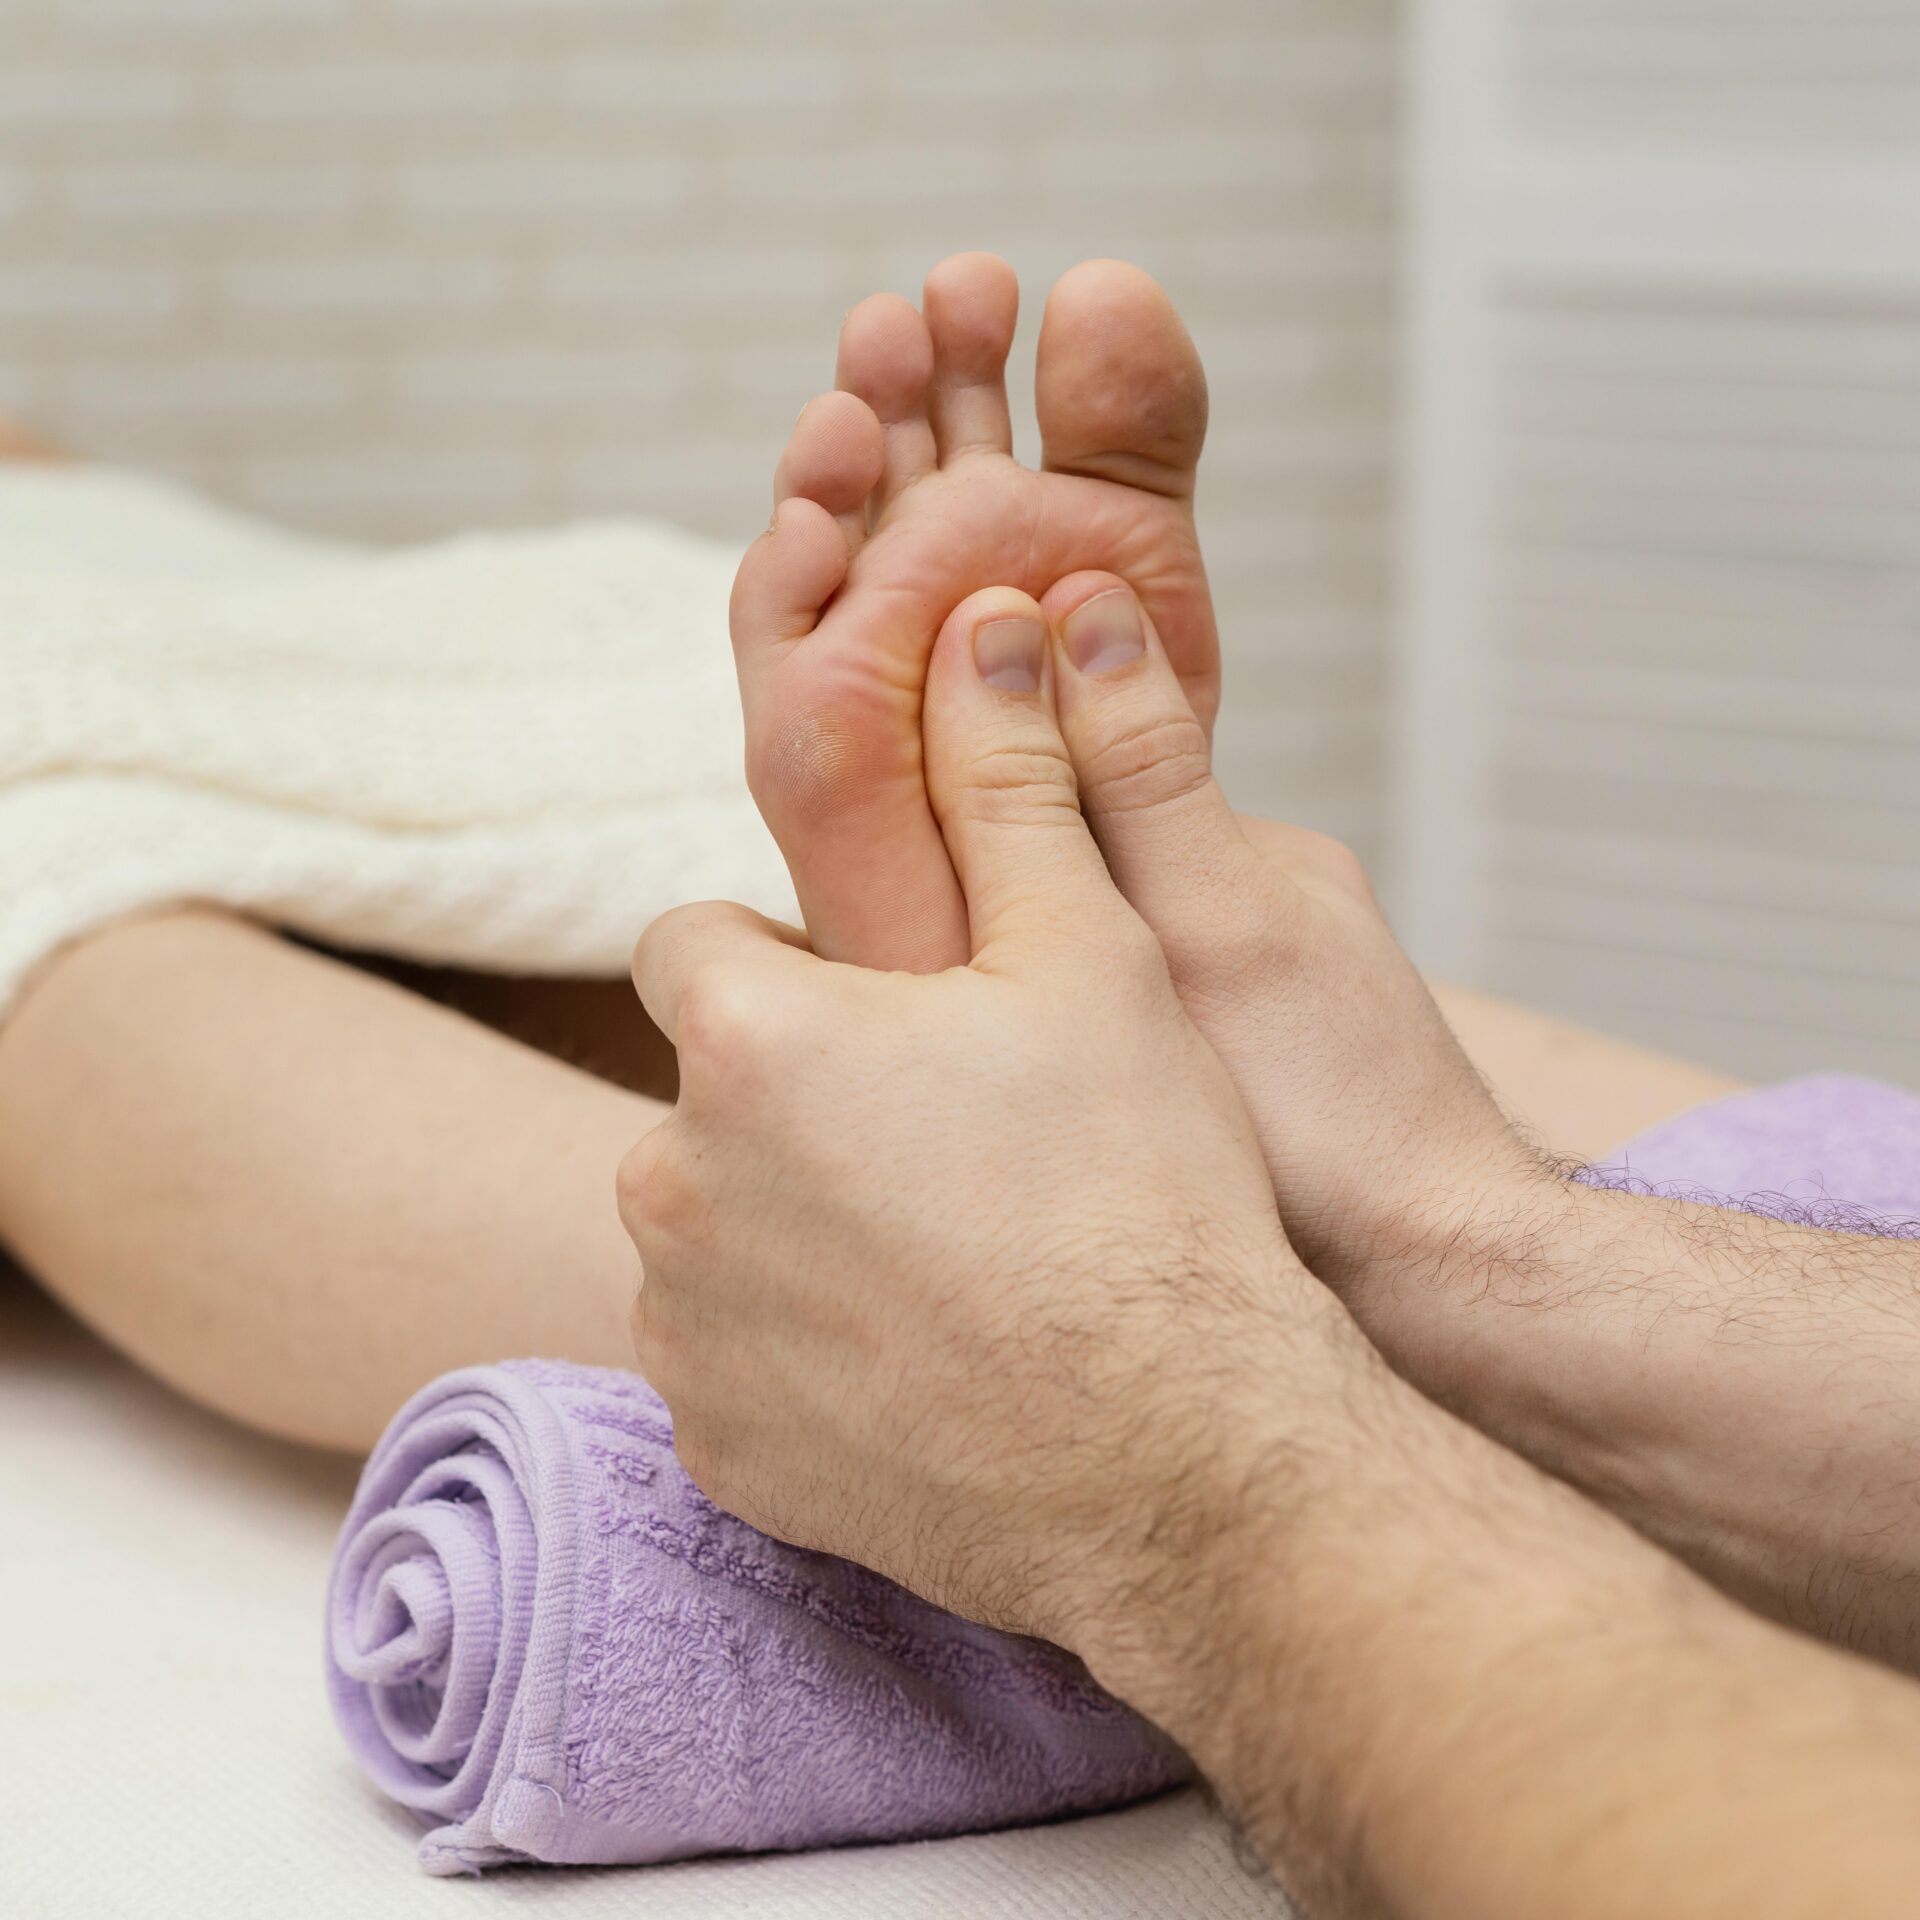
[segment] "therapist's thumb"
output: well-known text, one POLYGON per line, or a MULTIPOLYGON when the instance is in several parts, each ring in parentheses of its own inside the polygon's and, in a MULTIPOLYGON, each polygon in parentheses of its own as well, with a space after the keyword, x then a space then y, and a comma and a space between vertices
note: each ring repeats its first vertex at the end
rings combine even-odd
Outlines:
POLYGON ((1048 624, 1037 602, 1012 588, 990 588, 970 596, 945 622, 930 660, 923 723, 927 791, 967 902, 975 965, 991 969, 1018 967, 1024 958, 1130 945, 1145 929, 1115 888, 1079 808, 1075 775, 1052 703, 1048 624))

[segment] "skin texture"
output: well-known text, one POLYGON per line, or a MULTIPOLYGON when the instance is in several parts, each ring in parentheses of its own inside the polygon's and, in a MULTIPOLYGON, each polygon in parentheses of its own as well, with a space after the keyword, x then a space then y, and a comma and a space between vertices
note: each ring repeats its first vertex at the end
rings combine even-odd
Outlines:
MULTIPOLYGON (((622 983, 514 981, 307 949, 221 913, 194 908, 108 927, 55 955, 0 1027, 0 1245, 113 1344, 199 1402, 278 1436, 363 1451, 408 1394, 448 1368, 516 1351, 619 1364, 636 1265, 606 1196, 614 1164, 673 1096, 673 1063, 622 983)), ((1168 557, 1176 587, 1191 553, 1190 489, 1205 395, 1191 346, 1163 294, 1131 269, 1093 262, 1065 277, 1049 303, 1037 370, 1052 475, 1024 474, 1001 449, 991 356, 974 362, 976 392, 927 402, 927 431, 942 422, 958 472, 957 422, 967 412, 991 429, 965 474, 970 498, 994 479, 1102 505, 1103 524, 1168 557)), ((1504 1100, 1559 1150, 1589 1155, 1733 1083, 1496 1001, 1453 990, 1441 996, 1449 1021, 1504 1100)), ((918 897, 893 866, 885 889, 845 863, 861 849, 836 826, 813 861, 814 903, 858 947, 863 927, 918 897)), ((865 402, 841 393, 810 408, 780 479, 786 494, 836 471, 830 429, 865 433, 865 402)), ((933 332, 947 337, 955 317, 1010 304, 1000 264, 980 256, 935 270, 933 332)), ((758 630, 736 632, 749 696, 817 692, 810 662, 758 630)), ((917 718, 908 739, 876 748, 916 767, 904 825, 876 816, 875 848, 925 845, 917 718)), ((850 327, 842 358, 848 382, 878 392, 872 349, 903 332, 895 304, 881 302, 878 327, 850 327)), ((1175 590, 1194 636, 1185 684, 1204 713, 1216 697, 1203 592, 1175 590)), ((903 496, 898 551, 923 553, 933 521, 905 516, 937 496, 918 483, 903 496)), ((951 935, 955 887, 942 843, 926 891, 951 935)), ((0 421, 0 458, 58 453, 40 434, 0 421)), ((877 624, 846 584, 849 670, 877 624)), ((862 546, 874 509, 862 499, 840 516, 862 546)), ((794 819, 787 844, 805 862, 815 845, 794 819)), ((939 545, 926 565, 954 568, 953 552, 939 545)), ((763 797, 780 781, 757 767, 763 797)))
MULTIPOLYGON (((622 1164, 621 1207, 648 1273, 634 1319, 638 1357, 673 1409, 681 1458, 714 1499, 787 1539, 860 1558, 952 1608, 1061 1641, 1189 1746, 1275 1867, 1316 1914, 1435 1916, 1904 1913, 1920 1861, 1920 1687, 1747 1616, 1632 1532, 1432 1405, 1389 1370, 1283 1233, 1259 1122, 1181 999, 1163 946, 1115 887, 1085 819, 1089 786, 1054 716, 1064 658, 1033 602, 993 589, 958 608, 933 651, 925 728, 929 795, 969 907, 971 963, 926 979, 824 962, 796 934, 734 907, 684 909, 650 929, 635 960, 638 990, 681 1056, 681 1104, 622 1164)), ((1274 948, 1276 975, 1299 963, 1305 935, 1274 948)))
MULTIPOLYGON (((406 1396, 446 1369, 511 1352, 553 1353, 595 1364, 625 1364, 637 1264, 607 1198, 616 1161, 668 1108, 674 1065, 624 982, 519 982, 318 954, 228 915, 193 909, 111 927, 58 955, 0 1028, 0 1245, 114 1345, 200 1403, 280 1437, 363 1451, 406 1396)), ((1503 1098, 1562 1127, 1557 1145, 1596 1148, 1694 1102, 1710 1075, 1476 995, 1448 1003, 1469 1050, 1497 1062, 1503 1098)))
POLYGON ((927 276, 923 313, 895 295, 877 295, 852 309, 841 332, 836 389, 805 408, 777 468, 775 521, 742 561, 731 616, 745 714, 750 785, 791 870, 805 919, 823 954, 927 972, 966 958, 964 908, 926 801, 920 754, 920 703, 928 646, 942 619, 966 592, 995 579, 1036 592, 1077 567, 1121 569, 1155 610, 1196 710, 1211 719, 1218 697, 1218 643, 1193 520, 1193 480, 1207 421, 1204 373, 1177 313, 1154 281, 1121 261, 1088 261, 1061 278, 1047 302, 1036 359, 1036 403, 1044 448, 1038 473, 1014 461, 1003 371, 1019 303, 1013 271, 995 256, 974 253, 945 260, 927 276))
MULTIPOLYGON (((1235 818, 1210 775, 1207 720, 1152 612, 1116 572, 1080 571, 1045 589, 1046 681, 1076 767, 1079 801, 1112 877, 1157 938, 1182 1006, 1227 1067, 1255 1127, 1289 1241, 1405 1378, 1609 1505, 1742 1596, 1793 1622, 1907 1665, 1920 1661, 1920 1517, 1902 1497, 1920 1438, 1909 1382, 1920 1359, 1920 1248, 1767 1226, 1713 1211, 1604 1197, 1567 1183, 1557 1149, 1597 1155, 1661 1113, 1735 1090, 1731 1081, 1588 1046, 1539 1018, 1493 1016, 1474 996, 1448 995, 1449 1020, 1401 951, 1348 850, 1302 828, 1235 818), (1504 1103, 1467 1061, 1463 1032, 1510 1076, 1504 1103)), ((869 590, 857 532, 847 532, 853 566, 795 575, 790 600, 838 582, 816 633, 885 635, 890 677, 908 640, 900 603, 869 590)), ((864 872, 827 862, 819 869, 837 929, 913 889, 888 868, 889 895, 874 895, 864 872)), ((757 596, 780 596, 778 537, 748 554, 757 596)), ((1166 329, 1142 327, 1128 356, 1137 371, 1161 342, 1175 368, 1185 363, 1166 329)), ((996 672, 1010 660, 1006 615, 987 625, 996 672)), ((804 674, 815 639, 802 634, 782 657, 784 671, 804 674)), ((945 263, 945 287, 990 269, 976 257, 945 263)), ((882 965, 886 954, 838 943, 833 956, 882 965)), ((736 628, 744 682, 758 642, 736 628)), ((917 644, 931 650, 937 627, 922 607, 917 644)), ((863 520, 839 498, 844 527, 863 520)), ((1124 437, 1110 409, 1104 437, 1124 437)))
POLYGON ((1291 1241, 1397 1369, 1422 1390, 1608 1504, 1734 1591, 1792 1621, 1904 1665, 1920 1665, 1920 1512, 1907 1493, 1920 1444, 1920 1245, 1798 1228, 1713 1209, 1591 1191, 1519 1137, 1466 1058, 1392 936, 1351 856, 1316 835, 1238 820, 1209 773, 1206 743, 1144 615, 1116 581, 1066 582, 1052 596, 1056 701, 1084 812, 1115 881, 1157 936, 1182 1003, 1232 1074, 1254 1122, 1291 1241), (1075 667, 1071 612, 1089 591, 1127 609, 1140 649, 1099 674, 1075 667))
POLYGON ((637 1265, 607 1201, 610 1171, 623 1151, 667 1110, 384 982, 219 913, 181 912, 120 926, 63 954, 0 1027, 0 1225, 8 1250, 82 1318, 145 1367, 217 1411, 282 1437, 355 1450, 369 1445, 399 1403, 439 1371, 522 1352, 623 1365, 637 1265))
MULTIPOLYGON (((1535 1363, 1514 1376, 1552 1446, 1565 1403, 1593 1416, 1616 1464, 1688 1368, 1635 1399, 1622 1356, 1644 1367, 1652 1327, 1632 1324, 1613 1350, 1540 1338, 1545 1306, 1591 1321, 1626 1274, 1655 1321, 1712 1330, 1691 1385, 1759 1363, 1723 1341, 1749 1324, 1754 1275, 1774 1275, 1778 1373, 1747 1403, 1700 1393, 1724 1468, 1731 1408, 1796 1434, 1796 1299, 1816 1269, 1840 1281, 1815 1332, 1830 1362, 1862 1297, 1879 1327, 1913 1291, 1896 1259, 1859 1294, 1860 1246, 1837 1237, 1703 1244, 1726 1223, 1569 1194, 1516 1143, 1405 973, 1388 966, 1363 882, 1336 847, 1223 820, 1193 762, 1197 713, 1154 643, 1106 665, 1143 703, 1109 738, 1072 637, 1084 590, 1116 642, 1113 578, 1052 588, 1050 629, 1016 591, 961 609, 935 662, 925 768, 971 962, 929 981, 857 973, 807 955, 795 936, 724 910, 670 919, 642 949, 640 983, 682 1046, 688 1097, 624 1164, 623 1207, 651 1265, 638 1329, 700 1475, 731 1504, 796 1537, 861 1554, 954 1605, 1078 1645, 1102 1675, 1185 1738, 1318 1910, 1428 1914, 1905 1912, 1914 1879, 1920 1733, 1911 1686, 1741 1615, 1640 1539, 1414 1394, 1360 1335, 1358 1320, 1446 1389, 1439 1356, 1520 1354, 1482 1308, 1520 1307, 1535 1363), (1361 1069, 1396 1051, 1427 1106, 1415 1122, 1361 1069), (1355 1164, 1387 1147, 1404 1191, 1385 1205, 1355 1164), (1319 1284, 1280 1228, 1276 1195, 1343 1295, 1319 1284), (1331 1063, 1302 1026, 1332 1011, 1348 1057, 1331 1063), (974 631, 988 623, 995 685, 971 672, 974 631), (1184 895, 1158 862, 1169 845, 1188 863, 1184 895), (1593 1374, 1620 1404, 1565 1393, 1593 1374)), ((216 916, 178 915, 85 942, 51 969, 0 1038, 0 1215, 10 1239, 166 1370, 262 1424, 285 1422, 288 1393, 347 1428, 370 1417, 339 1383, 376 1375, 384 1393, 469 1311, 490 1342, 598 1341, 632 1265, 609 1258, 574 1181, 656 1111, 216 916)), ((1617 1482, 1764 1549, 1779 1530, 1767 1472, 1739 1453, 1735 1509, 1672 1474, 1617 1482)), ((913 455, 918 415, 889 409, 883 466, 913 455)), ((1844 1470, 1872 1421, 1841 1418, 1821 1458, 1844 1470)), ((1679 1419, 1658 1458, 1697 1465, 1698 1437, 1679 1419)), ((1108 434, 1109 484, 1151 492, 1108 434)), ((1858 1618, 1890 1590, 1853 1560, 1858 1618)), ((1498 1420, 1498 1366, 1468 1384, 1498 1420)), ((1899 1545, 1897 1515, 1873 1526, 1882 1559, 1899 1545)), ((1894 1347, 1887 1398, 1913 1376, 1894 1347)), ((912 628, 892 636, 914 677, 912 628)))

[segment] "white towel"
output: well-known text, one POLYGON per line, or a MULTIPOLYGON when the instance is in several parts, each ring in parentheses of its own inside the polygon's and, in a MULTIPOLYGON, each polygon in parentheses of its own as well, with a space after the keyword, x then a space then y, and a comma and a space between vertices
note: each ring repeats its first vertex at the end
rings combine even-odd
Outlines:
POLYGON ((70 939, 130 913, 188 901, 213 901, 333 943, 489 970, 618 976, 648 919, 682 900, 723 895, 792 918, 792 889, 744 788, 739 717, 725 623, 734 551, 657 524, 620 520, 387 551, 297 536, 204 503, 183 489, 96 466, 0 466, 0 1013, 40 961, 70 939))

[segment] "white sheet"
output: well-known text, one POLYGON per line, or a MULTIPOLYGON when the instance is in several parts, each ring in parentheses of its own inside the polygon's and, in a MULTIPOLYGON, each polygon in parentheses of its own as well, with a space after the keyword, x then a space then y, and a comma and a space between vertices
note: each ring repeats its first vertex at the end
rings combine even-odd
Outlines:
POLYGON ((355 1473, 351 1464, 246 1436, 143 1378, 0 1265, 0 1912, 26 1920, 412 1920, 533 1910, 558 1920, 696 1920, 745 1914, 783 1920, 1285 1920, 1288 1904, 1242 1862, 1224 1825, 1191 1791, 1125 1813, 1014 1834, 887 1848, 603 1872, 519 1871, 472 1882, 429 1880, 414 1864, 412 1824, 376 1797, 351 1766, 328 1718, 320 1686, 320 1599, 331 1539, 355 1473))
POLYGON ((65 942, 125 915, 183 901, 210 900, 338 944, 493 970, 619 977, 649 919, 687 898, 726 896, 792 918, 792 888, 747 792, 726 612, 735 551, 661 524, 630 519, 462 538, 409 549, 360 548, 302 538, 155 480, 104 468, 0 464, 0 1011, 36 965, 65 942))

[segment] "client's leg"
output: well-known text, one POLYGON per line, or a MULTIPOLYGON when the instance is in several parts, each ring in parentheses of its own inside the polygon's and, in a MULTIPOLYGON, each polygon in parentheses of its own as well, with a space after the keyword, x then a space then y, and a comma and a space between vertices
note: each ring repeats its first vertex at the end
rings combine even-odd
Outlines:
POLYGON ((1688 1109, 1744 1090, 1745 1083, 1714 1070, 1611 1037, 1520 1005, 1450 985, 1429 982, 1437 1003, 1459 1042, 1507 1112, 1552 1152, 1589 1161, 1601 1160, 1636 1135, 1688 1109))
POLYGON ((443 1369, 527 1352, 630 1365, 625 1319, 639 1274, 612 1202, 617 1160, 666 1110, 392 986, 216 912, 181 912, 108 930, 61 956, 0 1029, 0 1240, 63 1301, 142 1364, 202 1402, 269 1431, 332 1446, 366 1445, 406 1394, 443 1369))

